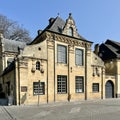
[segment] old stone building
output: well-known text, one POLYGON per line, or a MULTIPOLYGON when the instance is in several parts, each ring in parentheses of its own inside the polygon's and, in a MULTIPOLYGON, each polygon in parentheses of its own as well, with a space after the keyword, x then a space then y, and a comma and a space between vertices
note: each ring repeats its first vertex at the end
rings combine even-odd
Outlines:
POLYGON ((96 54, 101 57, 104 62, 105 66, 105 97, 108 98, 116 97, 120 97, 120 43, 112 40, 107 39, 109 40, 106 40, 106 42, 101 44, 102 45, 96 45, 96 54))
MULTIPOLYGON (((0 60, 1 72, 0 70, 1 76, 1 83, 6 97, 12 96, 13 100, 13 103, 18 105, 25 104, 35 104, 52 102, 67 101, 77 101, 91 99, 103 99, 106 97, 115 97, 114 95, 110 96, 107 96, 105 92, 107 88, 106 81, 110 84, 113 79, 112 85, 114 84, 114 94, 118 93, 119 96, 119 90, 115 89, 115 85, 117 85, 117 82, 115 76, 110 76, 113 74, 108 74, 108 77, 106 74, 110 72, 108 68, 105 73, 105 66, 107 69, 107 62, 104 63, 102 59, 97 55, 101 53, 98 45, 96 48, 95 53, 91 51, 92 42, 82 37, 78 32, 74 21, 70 13, 66 21, 65 21, 58 16, 55 18, 49 18, 49 25, 43 30, 39 30, 36 38, 28 45, 24 43, 12 41, 8 43, 6 39, 1 34, 0 41, 0 54, 1 58, 0 60), (7 42, 11 49, 6 50, 8 49, 7 42)), ((117 66, 119 63, 115 63, 117 69, 117 66)), ((117 78, 120 77, 118 74, 117 78)))

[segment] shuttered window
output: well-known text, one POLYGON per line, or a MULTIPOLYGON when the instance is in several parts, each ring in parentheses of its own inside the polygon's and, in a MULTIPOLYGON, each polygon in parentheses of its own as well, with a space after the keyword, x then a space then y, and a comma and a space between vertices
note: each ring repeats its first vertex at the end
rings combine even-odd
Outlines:
POLYGON ((57 61, 58 63, 62 63, 66 64, 67 62, 67 47, 62 45, 58 45, 57 48, 57 61))
POLYGON ((75 64, 79 66, 82 66, 83 64, 83 50, 81 49, 76 48, 75 53, 75 64))

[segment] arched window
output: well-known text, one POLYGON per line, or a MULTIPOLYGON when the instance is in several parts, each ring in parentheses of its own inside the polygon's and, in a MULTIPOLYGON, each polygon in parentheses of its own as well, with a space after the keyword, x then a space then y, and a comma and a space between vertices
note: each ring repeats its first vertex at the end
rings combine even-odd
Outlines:
POLYGON ((69 27, 68 31, 68 35, 73 36, 73 28, 71 27, 69 27))
POLYGON ((40 70, 40 62, 38 60, 36 63, 36 70, 40 70))

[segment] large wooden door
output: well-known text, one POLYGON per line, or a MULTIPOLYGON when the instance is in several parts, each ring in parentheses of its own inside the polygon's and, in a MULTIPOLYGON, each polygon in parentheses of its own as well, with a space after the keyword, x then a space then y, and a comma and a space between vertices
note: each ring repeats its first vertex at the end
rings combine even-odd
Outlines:
POLYGON ((106 82, 105 89, 105 94, 106 98, 113 98, 114 96, 114 87, 113 82, 109 80, 109 81, 106 82))

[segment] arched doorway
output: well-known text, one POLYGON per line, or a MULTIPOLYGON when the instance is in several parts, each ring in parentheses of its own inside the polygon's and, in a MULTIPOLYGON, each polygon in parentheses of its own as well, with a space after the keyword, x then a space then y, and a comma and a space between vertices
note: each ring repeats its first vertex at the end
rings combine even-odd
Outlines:
POLYGON ((105 89, 105 97, 108 98, 113 98, 114 96, 114 85, 112 81, 110 80, 106 82, 105 89))

